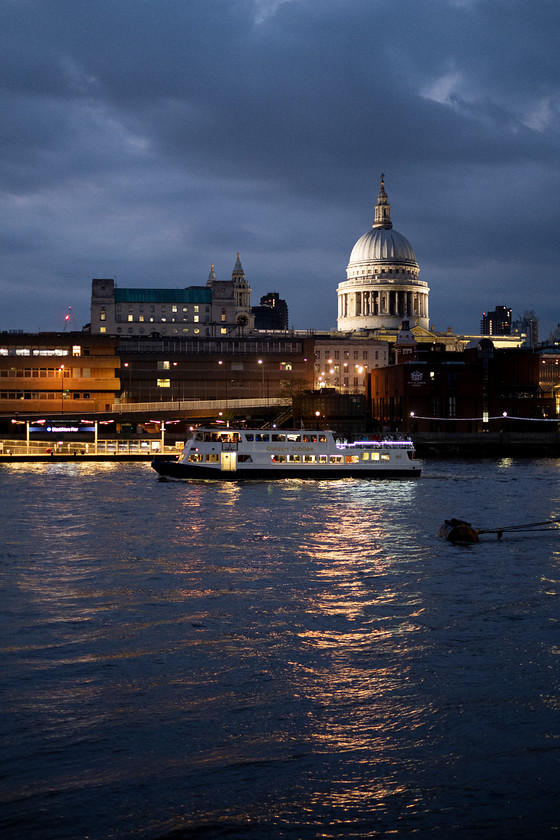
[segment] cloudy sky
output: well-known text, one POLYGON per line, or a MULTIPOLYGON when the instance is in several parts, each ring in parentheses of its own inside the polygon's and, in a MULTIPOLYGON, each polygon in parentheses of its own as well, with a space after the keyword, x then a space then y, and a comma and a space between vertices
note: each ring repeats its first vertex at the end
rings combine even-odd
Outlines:
POLYGON ((0 172, 0 329, 61 330, 70 305, 75 329, 88 322, 92 277, 114 277, 118 285, 171 288, 205 284, 213 262, 219 280, 230 277, 238 250, 256 303, 271 290, 287 300, 294 328, 330 328, 336 326, 336 293, 355 241, 371 227, 382 170, 395 228, 411 242, 430 293, 430 319, 437 329, 477 333, 482 311, 506 304, 516 315, 533 308, 541 322, 541 339, 560 321, 557 273, 560 262, 560 61, 560 4, 555 0, 83 0, 0 0, 0 53, 2 102, 0 172))

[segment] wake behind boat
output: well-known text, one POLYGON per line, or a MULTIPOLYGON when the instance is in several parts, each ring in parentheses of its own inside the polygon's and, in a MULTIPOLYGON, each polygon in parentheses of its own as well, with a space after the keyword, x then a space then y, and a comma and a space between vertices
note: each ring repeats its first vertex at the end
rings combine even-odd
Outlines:
POLYGON ((285 430, 196 428, 191 432, 178 459, 156 456, 151 466, 162 476, 184 479, 271 479, 298 478, 331 479, 352 477, 367 478, 418 478, 421 473, 421 464, 415 460, 414 444, 409 440, 367 440, 348 442, 329 430, 285 430))

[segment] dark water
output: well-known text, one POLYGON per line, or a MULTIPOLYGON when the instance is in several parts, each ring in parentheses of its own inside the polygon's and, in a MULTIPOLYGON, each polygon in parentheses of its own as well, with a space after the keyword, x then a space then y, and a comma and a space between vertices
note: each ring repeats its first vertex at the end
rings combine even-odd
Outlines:
POLYGON ((5 840, 104 840, 108 838, 240 838, 244 840, 383 837, 560 838, 560 532, 490 536, 474 547, 455 547, 436 537, 444 518, 459 515, 484 528, 560 517, 560 461, 427 462, 421 481, 188 484, 159 481, 148 465, 25 465, 0 467, 0 496, 3 536, 0 565, 1 597, 0 836, 5 840))

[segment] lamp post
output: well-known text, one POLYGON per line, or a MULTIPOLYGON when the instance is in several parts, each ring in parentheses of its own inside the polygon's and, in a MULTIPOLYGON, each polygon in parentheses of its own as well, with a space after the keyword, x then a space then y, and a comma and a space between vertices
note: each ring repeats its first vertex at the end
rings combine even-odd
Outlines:
POLYGON ((261 398, 264 399, 264 363, 262 359, 258 359, 258 363, 261 367, 261 398))
POLYGON ((130 362, 124 362, 123 367, 127 368, 128 374, 128 380, 127 399, 127 403, 128 403, 132 402, 131 395, 131 367, 129 363, 130 362))
POLYGON ((64 375, 64 365, 61 365, 59 369, 60 373, 61 381, 61 412, 63 415, 64 407, 64 381, 63 383, 64 375))

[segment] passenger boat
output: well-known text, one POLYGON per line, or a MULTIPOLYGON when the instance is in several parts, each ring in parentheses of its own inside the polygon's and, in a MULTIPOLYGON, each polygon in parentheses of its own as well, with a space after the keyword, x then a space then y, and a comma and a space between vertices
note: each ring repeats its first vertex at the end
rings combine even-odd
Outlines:
POLYGON ((151 465, 161 476, 184 479, 273 479, 296 478, 331 479, 352 477, 367 478, 403 477, 418 478, 421 473, 421 463, 415 460, 415 450, 411 440, 364 440, 349 442, 329 430, 295 430, 212 428, 192 429, 179 458, 156 456, 151 465))

